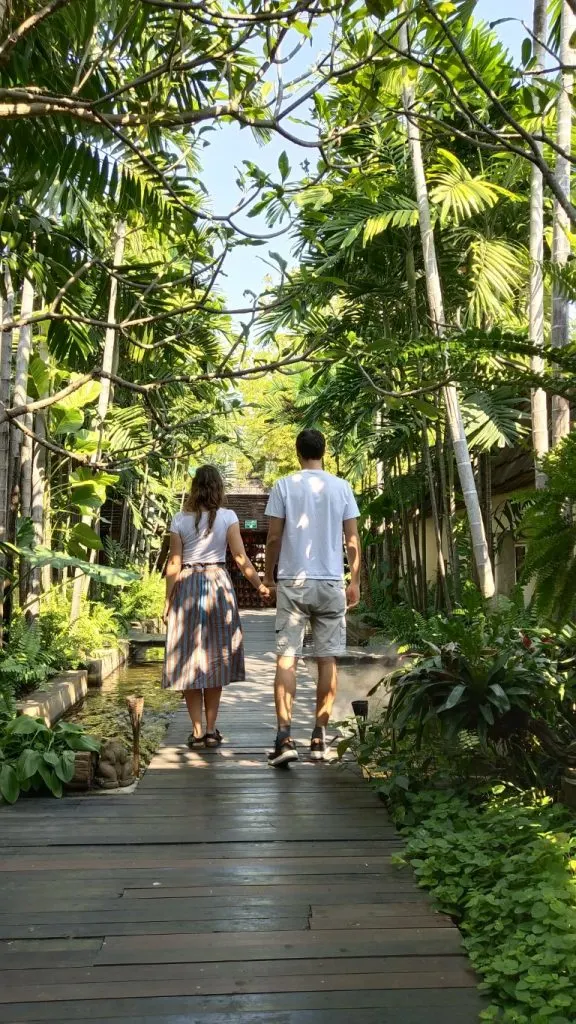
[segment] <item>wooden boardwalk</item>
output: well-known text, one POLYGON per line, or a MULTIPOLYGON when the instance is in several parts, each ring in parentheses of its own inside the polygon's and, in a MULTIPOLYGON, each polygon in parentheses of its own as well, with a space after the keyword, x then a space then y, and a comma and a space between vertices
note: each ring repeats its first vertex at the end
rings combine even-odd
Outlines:
MULTIPOLYGON (((473 1024, 483 1008, 455 926, 435 913, 409 873, 396 870, 389 860, 401 845, 383 807, 351 766, 315 765, 304 761, 285 771, 274 771, 264 761, 275 731, 272 700, 273 630, 270 612, 245 615, 249 680, 227 692, 221 726, 228 740, 219 752, 192 753, 184 746, 189 727, 185 713, 176 714, 165 743, 134 794, 25 800, 0 812, 0 1022, 75 1021, 159 1024, 442 1024, 473 1024)), ((312 686, 304 680, 299 692, 296 732, 305 752, 311 729, 312 686)))

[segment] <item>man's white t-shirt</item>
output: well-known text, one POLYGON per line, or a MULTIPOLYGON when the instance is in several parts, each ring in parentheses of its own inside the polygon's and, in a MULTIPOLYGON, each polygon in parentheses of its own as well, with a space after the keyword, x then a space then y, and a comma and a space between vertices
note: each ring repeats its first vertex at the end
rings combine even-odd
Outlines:
POLYGON ((344 572, 343 551, 343 521, 358 517, 360 513, 350 485, 345 481, 325 471, 305 469, 279 480, 272 488, 266 509, 266 516, 285 519, 278 570, 278 579, 303 579, 342 580, 344 572))
POLYGON ((197 530, 195 520, 197 514, 180 512, 175 515, 171 523, 170 532, 178 534, 181 538, 183 547, 182 564, 205 564, 222 563, 226 562, 227 540, 227 533, 230 526, 238 522, 238 517, 232 509, 220 508, 217 512, 212 530, 206 535, 208 523, 208 512, 203 512, 197 530))

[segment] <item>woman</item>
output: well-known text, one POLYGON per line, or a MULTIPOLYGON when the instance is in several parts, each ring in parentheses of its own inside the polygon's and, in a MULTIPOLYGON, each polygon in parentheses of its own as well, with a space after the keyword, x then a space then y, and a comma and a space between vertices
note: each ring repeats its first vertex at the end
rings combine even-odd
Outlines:
POLYGON ((170 552, 166 577, 166 601, 163 618, 167 625, 166 653, 162 686, 183 691, 193 728, 187 744, 192 748, 200 746, 216 747, 223 741, 216 723, 223 686, 245 679, 243 639, 235 592, 225 567, 227 546, 240 570, 266 601, 271 593, 262 583, 256 570, 246 555, 236 514, 224 506, 224 486, 221 476, 213 466, 205 465, 197 470, 182 511, 175 516, 170 526, 170 552), (206 733, 202 726, 202 711, 205 707, 206 733))

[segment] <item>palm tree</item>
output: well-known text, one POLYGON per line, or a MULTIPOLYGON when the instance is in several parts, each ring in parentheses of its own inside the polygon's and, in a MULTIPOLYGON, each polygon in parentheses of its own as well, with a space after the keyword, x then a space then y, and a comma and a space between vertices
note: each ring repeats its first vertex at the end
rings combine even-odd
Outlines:
MULTIPOLYGON (((575 53, 572 42, 576 27, 576 15, 569 0, 561 0, 560 55, 561 73, 557 109, 557 144, 559 148, 556 159, 556 178, 563 192, 569 196, 571 185, 571 158, 573 68, 575 53)), ((552 346, 563 347, 569 343, 569 300, 557 284, 553 287, 551 336, 552 346)), ((552 262, 558 268, 564 268, 570 255, 569 220, 566 212, 557 200, 554 209, 554 219, 552 249, 552 262)), ((554 446, 571 431, 570 403, 564 396, 554 395, 552 399, 552 441, 554 446)))
MULTIPOLYGON (((532 169, 530 219, 530 290, 529 313, 529 336, 532 343, 540 349, 544 344, 544 279, 543 272, 544 250, 544 189, 542 173, 536 165, 532 169)), ((535 484, 537 489, 545 487, 546 479, 541 467, 541 460, 549 450, 548 407, 546 391, 542 388, 534 388, 531 397, 532 429, 533 446, 535 457, 535 484)), ((543 68, 545 51, 547 18, 547 0, 535 0, 533 13, 534 61, 534 70, 537 72, 543 68)), ((534 374, 542 375, 544 363, 540 355, 535 355, 530 362, 534 374)))

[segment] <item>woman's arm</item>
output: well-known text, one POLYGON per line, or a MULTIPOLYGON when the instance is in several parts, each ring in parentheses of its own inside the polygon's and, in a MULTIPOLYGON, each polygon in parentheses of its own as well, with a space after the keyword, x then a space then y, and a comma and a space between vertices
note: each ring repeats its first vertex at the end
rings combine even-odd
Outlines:
POLYGON ((163 616, 163 622, 167 621, 173 591, 180 574, 182 565, 182 555, 183 547, 181 538, 179 534, 170 532, 170 547, 169 556, 166 573, 166 598, 163 616))
POLYGON ((236 522, 229 527, 227 533, 227 542, 234 561, 242 573, 264 599, 269 598, 270 594, 269 588, 263 584, 257 571, 247 556, 240 532, 239 524, 236 522))

